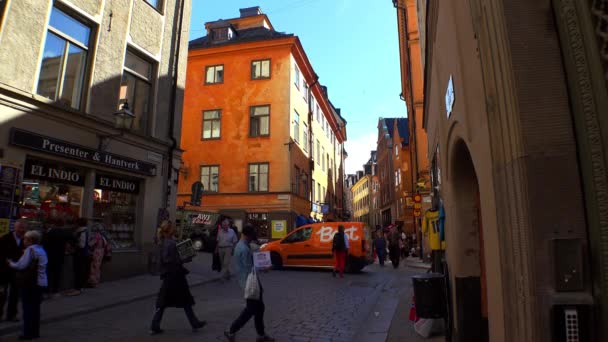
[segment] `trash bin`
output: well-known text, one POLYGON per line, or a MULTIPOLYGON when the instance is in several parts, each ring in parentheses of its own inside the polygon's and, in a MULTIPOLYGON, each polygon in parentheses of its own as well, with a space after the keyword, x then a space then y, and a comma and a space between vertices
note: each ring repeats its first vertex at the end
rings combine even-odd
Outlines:
POLYGON ((447 313, 446 311, 445 288, 445 280, 443 274, 431 273, 429 274, 417 275, 412 277, 414 290, 416 313, 419 318, 445 318, 447 313))

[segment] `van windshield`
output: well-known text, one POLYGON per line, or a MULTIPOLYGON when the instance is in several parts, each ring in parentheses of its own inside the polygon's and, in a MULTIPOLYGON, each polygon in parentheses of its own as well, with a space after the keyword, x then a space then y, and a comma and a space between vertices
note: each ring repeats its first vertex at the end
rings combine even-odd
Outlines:
POLYGON ((292 243, 301 242, 309 240, 312 234, 312 228, 310 227, 305 227, 307 228, 302 228, 298 230, 297 230, 285 238, 281 243, 292 243))

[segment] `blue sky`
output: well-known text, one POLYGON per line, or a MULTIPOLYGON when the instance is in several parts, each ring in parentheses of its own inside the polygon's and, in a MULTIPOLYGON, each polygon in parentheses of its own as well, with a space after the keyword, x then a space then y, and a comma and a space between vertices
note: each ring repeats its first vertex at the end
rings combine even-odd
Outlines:
POLYGON ((395 9, 390 0, 259 0, 255 1, 219 0, 193 0, 190 34, 191 40, 205 35, 204 22, 238 17, 240 8, 259 6, 268 17, 277 31, 295 34, 299 37, 321 83, 328 87, 329 98, 336 107, 341 108, 342 114, 348 122, 346 149, 349 155, 346 162, 346 173, 353 173, 361 168, 369 158, 370 151, 376 148, 378 117, 406 117, 405 103, 398 98, 401 91, 397 26, 395 9))

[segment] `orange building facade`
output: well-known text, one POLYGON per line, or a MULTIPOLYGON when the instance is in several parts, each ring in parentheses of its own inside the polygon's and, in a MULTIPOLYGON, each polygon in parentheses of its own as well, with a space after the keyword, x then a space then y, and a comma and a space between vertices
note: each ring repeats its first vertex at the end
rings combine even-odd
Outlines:
POLYGON ((326 219, 342 207, 343 144, 346 137, 346 122, 328 100, 326 88, 321 86, 297 36, 276 32, 266 15, 256 7, 242 10, 239 18, 206 23, 207 36, 191 41, 188 56, 188 66, 183 114, 181 147, 184 151, 179 181, 178 205, 189 201, 192 182, 203 182, 204 189, 201 206, 192 209, 231 215, 239 227, 246 222, 252 222, 260 228, 260 238, 280 238, 293 228, 296 215, 314 216, 319 219, 326 219), (324 215, 321 208, 327 209, 324 215))
POLYGON ((428 153, 428 143, 427 134, 423 127, 424 93, 424 72, 422 60, 420 38, 416 0, 392 0, 397 12, 402 90, 401 97, 406 103, 409 122, 410 141, 412 166, 415 178, 412 179, 414 188, 418 189, 420 193, 427 194, 431 191, 428 153))
POLYGON ((396 118, 393 123, 394 127, 392 136, 393 140, 393 151, 391 151, 393 161, 394 183, 395 196, 394 197, 396 211, 394 219, 396 224, 402 224, 403 228, 406 233, 414 233, 415 229, 413 211, 413 204, 412 199, 414 192, 412 191, 413 187, 412 179, 414 175, 411 166, 411 160, 408 118, 396 118))

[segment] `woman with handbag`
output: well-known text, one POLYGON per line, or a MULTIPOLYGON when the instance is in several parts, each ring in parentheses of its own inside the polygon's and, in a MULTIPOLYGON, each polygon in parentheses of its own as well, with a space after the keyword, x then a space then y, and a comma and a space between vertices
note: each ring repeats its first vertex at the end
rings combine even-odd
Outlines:
POLYGON ((25 233, 24 244, 26 248, 22 256, 16 263, 7 259, 8 266, 16 270, 16 280, 21 292, 23 316, 23 330, 20 340, 31 340, 39 337, 40 321, 40 307, 43 291, 47 286, 47 280, 46 269, 48 260, 46 253, 40 244, 41 240, 41 234, 37 231, 29 231, 25 233))
POLYGON ((253 316, 254 318, 256 331, 258 335, 256 342, 271 342, 276 340, 265 333, 264 321, 264 316, 265 306, 263 300, 263 290, 253 263, 253 254, 250 246, 250 242, 257 239, 255 229, 251 224, 246 224, 241 233, 241 238, 236 247, 234 254, 236 269, 237 279, 240 286, 245 291, 244 296, 246 300, 246 306, 238 317, 232 324, 229 330, 224 332, 225 337, 231 342, 235 342, 236 334, 253 316))
POLYGON ((175 229, 173 225, 170 221, 166 220, 161 223, 159 231, 161 252, 160 259, 162 284, 157 297, 155 313, 151 324, 150 333, 152 335, 158 334, 163 332, 160 325, 164 311, 167 307, 183 308, 192 327, 193 332, 203 327, 206 323, 205 321, 199 321, 192 308, 195 303, 190 291, 188 282, 185 276, 190 272, 184 266, 177 249, 177 244, 174 238, 175 234, 175 229))

